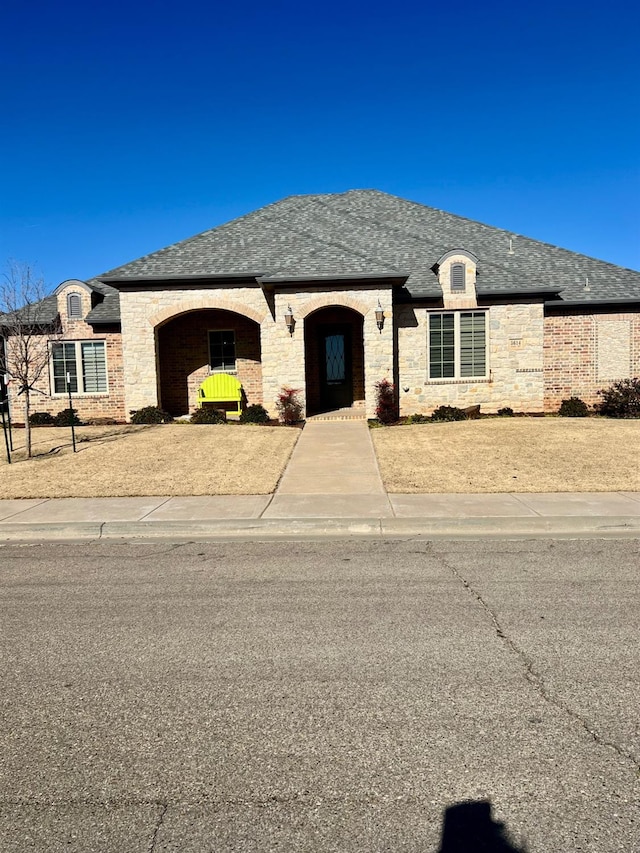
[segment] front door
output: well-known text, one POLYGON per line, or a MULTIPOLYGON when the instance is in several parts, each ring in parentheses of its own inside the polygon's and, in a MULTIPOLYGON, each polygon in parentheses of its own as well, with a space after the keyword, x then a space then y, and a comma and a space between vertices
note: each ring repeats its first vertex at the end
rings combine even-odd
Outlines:
POLYGON ((320 357, 320 393, 322 409, 326 411, 340 408, 349 407, 353 404, 353 382, 351 364, 351 326, 346 323, 319 327, 320 357))

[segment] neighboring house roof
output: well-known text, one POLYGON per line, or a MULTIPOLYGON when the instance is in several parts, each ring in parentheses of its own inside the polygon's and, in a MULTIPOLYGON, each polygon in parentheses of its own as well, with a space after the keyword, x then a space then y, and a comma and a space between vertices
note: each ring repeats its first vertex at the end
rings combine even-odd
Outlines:
POLYGON ((559 293, 562 299, 582 303, 640 299, 640 273, 374 190, 356 190, 339 194, 292 196, 105 273, 97 279, 104 285, 144 284, 145 280, 246 274, 263 282, 316 278, 367 277, 406 278, 406 290, 413 299, 437 297, 441 293, 433 267, 441 256, 453 248, 462 248, 478 256, 477 292, 481 295, 559 293))

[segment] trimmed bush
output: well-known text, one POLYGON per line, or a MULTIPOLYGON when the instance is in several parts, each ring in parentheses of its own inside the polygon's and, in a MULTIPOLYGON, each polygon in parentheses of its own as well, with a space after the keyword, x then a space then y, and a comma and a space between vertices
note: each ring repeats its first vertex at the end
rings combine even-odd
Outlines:
POLYGON ((269 421, 269 415, 266 409, 261 404, 254 404, 247 407, 240 416, 239 422, 245 424, 263 424, 269 421))
POLYGON ((58 413, 54 418, 54 424, 59 427, 62 427, 74 425, 81 425, 82 423, 77 414, 76 410, 72 408, 66 408, 58 413))
POLYGON ((173 417, 157 406, 149 406, 136 410, 130 411, 131 419, 131 423, 136 424, 159 424, 173 422, 173 417))
POLYGON ((195 410, 191 416, 190 422, 193 424, 222 424, 226 423, 226 418, 223 412, 210 406, 204 406, 195 410))
POLYGON ((603 402, 596 407, 599 414, 614 418, 640 418, 640 378, 636 377, 619 381, 608 388, 598 391, 598 395, 603 398, 603 402))
POLYGON ((431 420, 437 422, 449 422, 467 420, 467 415, 461 408, 443 405, 434 410, 431 416, 431 420))
POLYGON ((570 397, 572 398, 562 400, 562 402, 558 412, 559 416, 566 417, 587 417, 589 414, 589 409, 586 403, 578 397, 570 397))
POLYGON ((50 413, 46 412, 34 412, 29 415, 29 422, 31 426, 47 426, 54 425, 55 421, 54 417, 50 413))
POLYGON ((388 425, 397 421, 397 409, 395 397, 395 386, 385 378, 375 383, 376 399, 376 417, 381 424, 388 425))
POLYGON ((294 389, 287 386, 283 386, 276 400, 276 407, 281 422, 286 425, 293 425, 297 423, 301 420, 302 408, 302 404, 299 397, 300 389, 294 389))
POLYGON ((514 417, 514 410, 510 407, 503 407, 497 411, 497 415, 501 417, 514 417))
POLYGON ((415 413, 407 418, 407 424, 422 424, 430 422, 430 417, 423 414, 415 413))

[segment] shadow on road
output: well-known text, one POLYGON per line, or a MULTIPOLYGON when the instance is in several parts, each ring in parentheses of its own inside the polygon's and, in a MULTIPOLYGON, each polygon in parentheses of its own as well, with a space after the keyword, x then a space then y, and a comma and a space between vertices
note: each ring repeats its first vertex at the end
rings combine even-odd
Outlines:
POLYGON ((511 842, 503 824, 492 819, 490 801, 469 801, 456 804, 447 808, 444 813, 441 843, 437 853, 527 853, 526 848, 517 846, 511 842))

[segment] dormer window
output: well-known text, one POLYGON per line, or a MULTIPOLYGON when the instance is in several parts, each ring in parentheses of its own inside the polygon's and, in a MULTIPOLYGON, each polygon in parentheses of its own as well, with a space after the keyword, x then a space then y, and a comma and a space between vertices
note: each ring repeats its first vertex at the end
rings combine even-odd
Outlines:
POLYGON ((82 303, 80 294, 76 293, 70 293, 67 297, 67 316, 71 319, 77 319, 82 317, 82 303))
POLYGON ((465 264, 459 263, 455 263, 451 265, 451 292, 464 292, 466 288, 465 285, 466 272, 465 268, 465 264))

